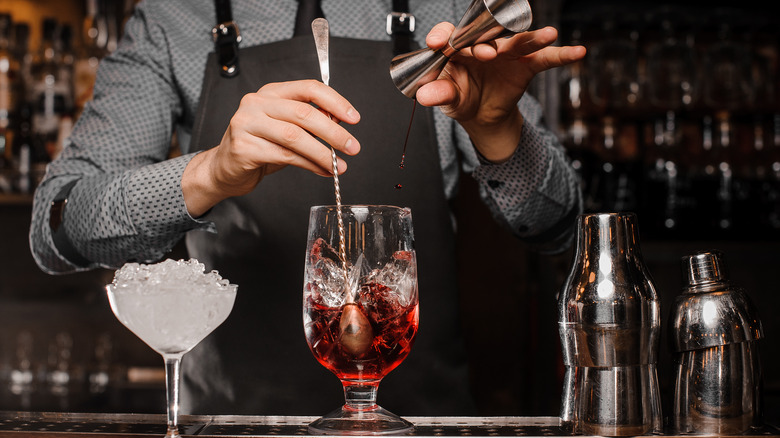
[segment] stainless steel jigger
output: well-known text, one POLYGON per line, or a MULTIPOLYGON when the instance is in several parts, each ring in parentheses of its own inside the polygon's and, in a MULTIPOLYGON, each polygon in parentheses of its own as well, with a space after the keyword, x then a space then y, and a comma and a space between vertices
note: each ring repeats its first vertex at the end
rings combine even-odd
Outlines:
POLYGON ((558 299, 559 327, 566 369, 561 410, 562 421, 575 433, 604 436, 631 436, 662 432, 661 403, 657 373, 657 362, 660 328, 660 303, 652 280, 642 260, 635 214, 628 213, 597 213, 579 216, 575 257, 569 275, 558 299))
POLYGON ((685 286, 681 295, 676 298, 670 318, 676 376, 672 423, 675 433, 690 434, 741 435, 760 425, 761 371, 756 341, 762 337, 762 325, 751 302, 742 290, 733 286, 728 280, 722 253, 711 251, 684 257, 682 263, 685 286))
POLYGON ((519 33, 529 29, 532 22, 531 8, 527 0, 473 0, 465 14, 461 19, 445 47, 436 51, 426 48, 397 56, 391 61, 390 72, 393 81, 398 89, 407 97, 414 98, 418 89, 423 85, 437 79, 446 64, 454 53, 466 47, 519 33))

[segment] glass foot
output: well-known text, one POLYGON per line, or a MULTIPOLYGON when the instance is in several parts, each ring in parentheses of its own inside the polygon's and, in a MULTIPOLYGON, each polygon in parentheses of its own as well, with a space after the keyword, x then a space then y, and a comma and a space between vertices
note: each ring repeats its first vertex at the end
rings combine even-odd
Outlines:
POLYGON ((414 431, 414 425, 408 421, 378 406, 363 410, 357 410, 343 406, 343 407, 326 415, 310 424, 308 428, 311 434, 328 435, 400 435, 414 431))

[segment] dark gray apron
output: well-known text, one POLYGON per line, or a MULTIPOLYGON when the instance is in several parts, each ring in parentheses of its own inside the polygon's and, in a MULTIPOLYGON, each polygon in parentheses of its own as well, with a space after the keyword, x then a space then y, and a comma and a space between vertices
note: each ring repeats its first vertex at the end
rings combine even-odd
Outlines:
MULTIPOLYGON (((340 381, 316 361, 305 342, 302 319, 303 274, 308 215, 310 206, 335 203, 332 180, 291 166, 264 178, 251 194, 223 201, 205 216, 216 223, 218 233, 190 232, 186 239, 189 254, 240 286, 235 306, 228 320, 183 359, 182 412, 202 414, 251 414, 322 415, 344 404, 340 381)), ((331 86, 347 98, 362 115, 358 126, 345 126, 359 139, 362 149, 357 157, 346 157, 350 169, 340 178, 344 204, 387 204, 411 207, 418 260, 421 317, 418 335, 410 356, 379 385, 378 404, 401 415, 474 415, 468 389, 466 368, 457 315, 458 302, 455 277, 453 232, 444 190, 431 109, 417 108, 403 171, 399 167, 405 134, 413 103, 394 88, 388 73, 393 43, 336 38, 331 38, 331 86)), ((243 95, 256 91, 265 83, 320 77, 313 39, 309 36, 239 50, 241 73, 231 79, 221 76, 213 53, 209 57, 190 150, 204 150, 218 144, 243 95)))

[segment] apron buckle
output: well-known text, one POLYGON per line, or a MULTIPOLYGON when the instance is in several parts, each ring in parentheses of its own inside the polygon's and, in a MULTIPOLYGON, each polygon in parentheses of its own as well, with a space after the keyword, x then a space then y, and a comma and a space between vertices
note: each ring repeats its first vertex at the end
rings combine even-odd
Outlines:
POLYGON ((215 45, 218 56, 218 62, 220 66, 222 75, 226 77, 232 77, 238 75, 238 45, 242 39, 239 28, 234 21, 226 21, 220 23, 213 28, 211 32, 215 45))
POLYGON ((415 29, 415 16, 406 12, 392 12, 387 15, 386 26, 386 30, 387 34, 392 35, 398 33, 412 34, 415 29))
POLYGON ((220 23, 212 28, 211 32, 213 41, 216 42, 220 39, 223 39, 227 37, 235 40, 236 43, 240 43, 242 39, 238 25, 233 21, 220 23))

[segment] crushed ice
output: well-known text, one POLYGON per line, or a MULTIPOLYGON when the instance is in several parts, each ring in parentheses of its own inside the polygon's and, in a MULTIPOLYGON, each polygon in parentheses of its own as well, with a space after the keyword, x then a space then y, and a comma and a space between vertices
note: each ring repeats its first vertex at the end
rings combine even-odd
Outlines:
POLYGON ((206 273, 204 264, 195 259, 183 260, 167 259, 161 262, 154 264, 127 263, 115 272, 112 283, 115 287, 131 289, 141 287, 144 292, 152 292, 156 290, 185 287, 195 290, 219 292, 236 289, 237 285, 231 285, 228 279, 223 279, 217 271, 213 270, 206 273))

